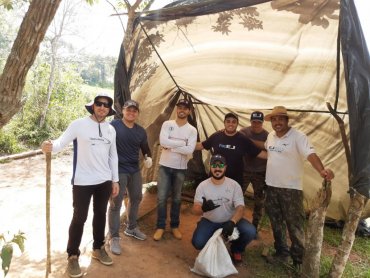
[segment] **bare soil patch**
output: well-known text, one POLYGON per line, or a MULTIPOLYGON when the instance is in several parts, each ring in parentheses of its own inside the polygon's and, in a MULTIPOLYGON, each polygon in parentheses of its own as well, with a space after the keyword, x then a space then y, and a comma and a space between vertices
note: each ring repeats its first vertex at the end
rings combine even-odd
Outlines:
MULTIPOLYGON (((86 277, 199 277, 190 271, 198 253, 191 244, 192 233, 195 228, 198 217, 190 213, 191 204, 186 202, 182 205, 180 229, 183 233, 183 240, 176 240, 168 230, 161 241, 157 242, 151 238, 155 230, 156 216, 155 205, 157 196, 146 192, 142 205, 141 217, 139 223, 140 227, 148 236, 147 240, 141 241, 128 237, 121 233, 121 244, 123 251, 120 256, 112 255, 114 263, 111 267, 104 266, 90 257, 92 241, 92 233, 91 228, 92 214, 91 210, 85 226, 81 247, 82 254, 80 258, 80 263, 86 277)), ((15 160, 8 163, 0 164, 0 221, 1 233, 9 232, 9 236, 21 230, 26 234, 25 252, 21 254, 18 250, 15 250, 13 261, 7 277, 12 278, 17 277, 45 277, 46 255, 45 200, 45 160, 43 155, 39 155, 20 160, 15 160)), ((65 251, 68 234, 68 229, 72 214, 72 198, 70 182, 72 167, 72 158, 69 152, 56 156, 52 159, 51 218, 51 236, 52 272, 48 277, 68 277, 65 272, 66 262, 66 255, 65 251)), ((246 277, 248 273, 247 265, 243 265, 238 268, 240 274, 233 277, 246 277)))

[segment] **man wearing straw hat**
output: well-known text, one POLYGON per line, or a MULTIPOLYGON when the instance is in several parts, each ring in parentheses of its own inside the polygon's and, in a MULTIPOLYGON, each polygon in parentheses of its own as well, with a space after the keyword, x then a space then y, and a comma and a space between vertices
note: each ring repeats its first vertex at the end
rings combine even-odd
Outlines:
POLYGON ((287 262, 290 255, 293 262, 293 267, 300 272, 304 251, 304 224, 305 216, 303 204, 303 200, 302 181, 304 160, 308 160, 321 177, 329 181, 334 178, 333 172, 329 169, 325 168, 305 134, 288 125, 289 117, 287 110, 284 106, 275 106, 271 113, 265 116, 265 121, 270 121, 273 131, 269 133, 265 145, 268 155, 266 174, 266 182, 267 186, 266 199, 266 211, 270 219, 274 237, 274 246, 277 252, 272 256, 267 257, 269 262, 273 261, 287 262), (290 250, 287 244, 286 237, 286 227, 288 229, 291 245, 290 250))

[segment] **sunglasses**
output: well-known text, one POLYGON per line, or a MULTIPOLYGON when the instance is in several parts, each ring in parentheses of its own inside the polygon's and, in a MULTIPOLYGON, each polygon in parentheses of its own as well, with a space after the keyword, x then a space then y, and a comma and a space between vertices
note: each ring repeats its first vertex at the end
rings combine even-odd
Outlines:
POLYGON ((215 163, 210 165, 212 169, 213 168, 218 168, 223 169, 225 166, 225 164, 221 163, 215 163))
POLYGON ((96 100, 94 103, 95 105, 99 107, 104 106, 106 108, 110 108, 111 106, 109 103, 103 102, 96 100))

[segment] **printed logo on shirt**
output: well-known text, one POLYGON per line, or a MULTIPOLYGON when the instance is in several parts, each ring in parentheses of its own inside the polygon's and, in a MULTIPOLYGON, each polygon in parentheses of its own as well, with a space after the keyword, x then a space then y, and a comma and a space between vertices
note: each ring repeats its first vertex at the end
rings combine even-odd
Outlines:
POLYGON ((273 146, 269 146, 268 149, 269 151, 274 152, 281 153, 283 152, 285 148, 281 147, 273 146))
POLYGON ((222 205, 222 204, 230 202, 230 199, 223 197, 219 197, 221 198, 214 199, 212 200, 215 205, 222 205))
POLYGON ((169 131, 173 131, 174 129, 174 127, 170 126, 169 129, 169 131))
POLYGON ((236 148, 236 146, 235 145, 231 145, 219 144, 219 147, 224 149, 228 149, 235 150, 236 148))
POLYGON ((111 141, 108 139, 104 137, 95 138, 91 137, 90 136, 91 145, 95 146, 93 145, 107 144, 111 144, 111 141))

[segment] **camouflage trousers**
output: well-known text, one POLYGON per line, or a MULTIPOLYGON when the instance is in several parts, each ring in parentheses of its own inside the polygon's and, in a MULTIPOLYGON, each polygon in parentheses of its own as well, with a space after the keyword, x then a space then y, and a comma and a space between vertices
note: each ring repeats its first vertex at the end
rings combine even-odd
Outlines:
POLYGON ((301 264, 303 260, 305 239, 304 228, 304 223, 305 217, 303 203, 303 191, 301 190, 278 188, 270 186, 267 186, 266 197, 266 212, 269 216, 273 232, 275 242, 274 245, 277 254, 282 255, 286 255, 290 254, 294 262, 301 264), (290 252, 287 244, 286 233, 287 228, 291 242, 290 252))
POLYGON ((263 215, 263 210, 265 206, 265 202, 266 196, 265 192, 266 190, 265 176, 265 172, 249 172, 245 171, 243 175, 243 182, 242 189, 243 193, 245 192, 249 185, 250 184, 252 185, 254 193, 254 202, 253 219, 252 223, 257 229, 259 222, 263 215))

